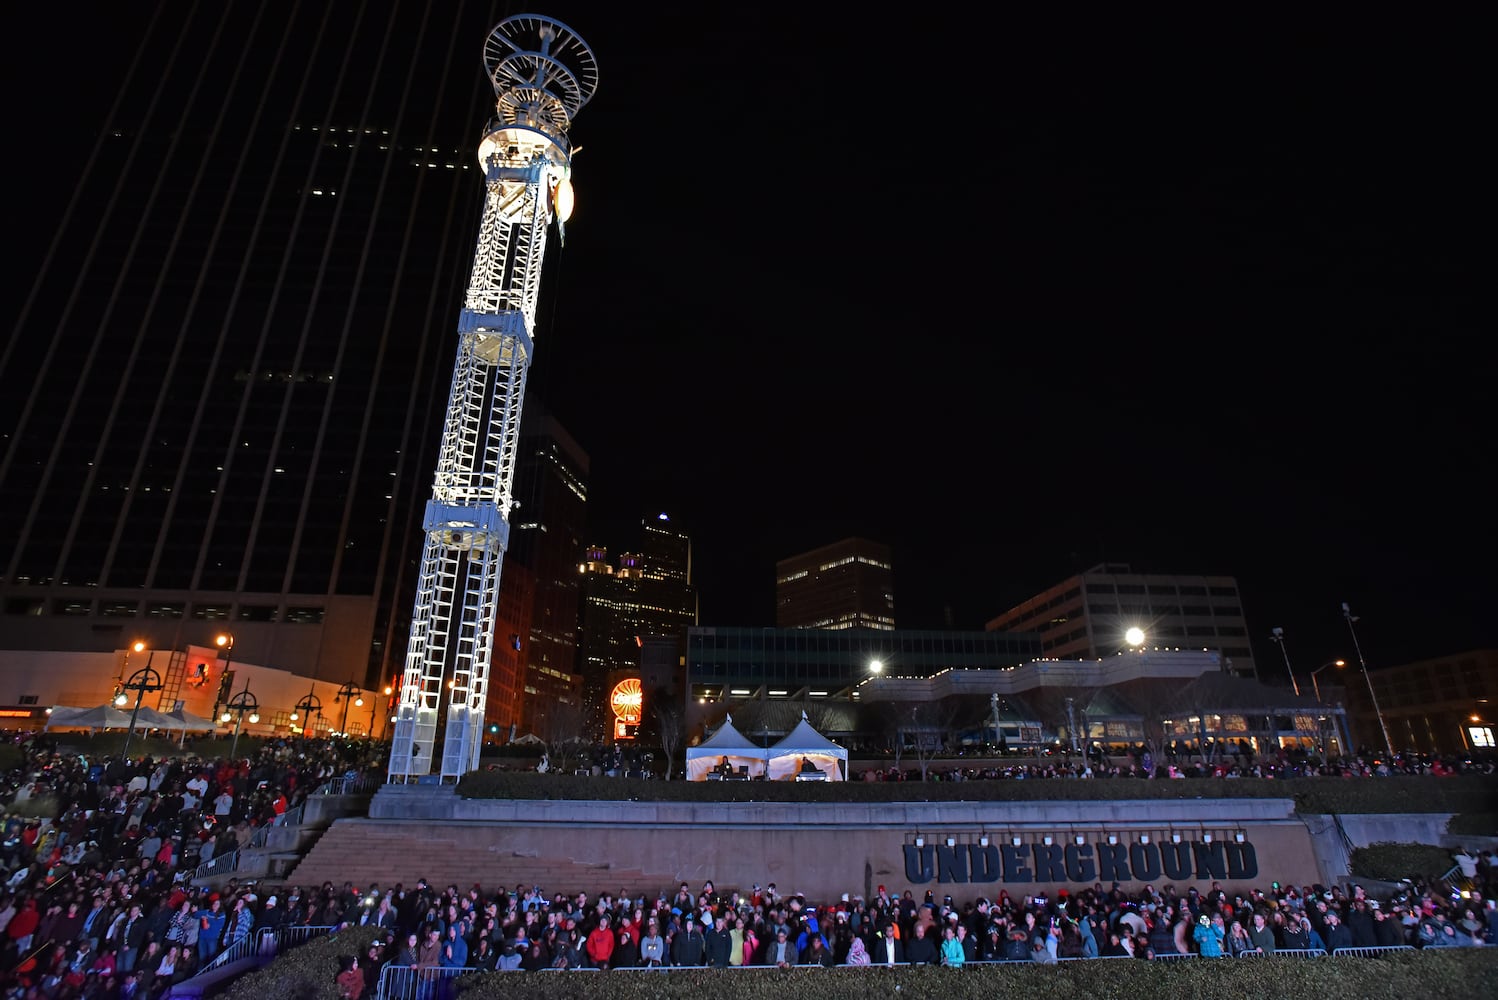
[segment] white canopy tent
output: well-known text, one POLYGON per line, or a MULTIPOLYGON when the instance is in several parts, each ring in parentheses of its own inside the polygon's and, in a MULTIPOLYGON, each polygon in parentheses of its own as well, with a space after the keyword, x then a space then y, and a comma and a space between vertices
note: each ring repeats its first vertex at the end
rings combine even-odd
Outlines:
POLYGON ((736 773, 752 778, 765 773, 767 751, 741 734, 732 724, 732 718, 729 714, 720 728, 700 744, 686 750, 687 777, 689 781, 707 780, 710 773, 726 764, 736 773))
POLYGON ((87 729, 94 730, 118 728, 128 728, 131 714, 108 704, 91 708, 64 706, 53 706, 46 720, 44 730, 59 729, 87 729))
MULTIPOLYGON (((194 714, 182 707, 171 712, 161 713, 153 710, 150 726, 175 731, 193 732, 212 731, 225 726, 220 723, 194 714)), ((147 710, 142 708, 143 715, 147 710)))
POLYGON ((847 751, 814 729, 803 710, 801 720, 793 730, 768 751, 767 777, 771 780, 794 780, 805 764, 809 763, 826 775, 825 781, 846 781, 847 751))

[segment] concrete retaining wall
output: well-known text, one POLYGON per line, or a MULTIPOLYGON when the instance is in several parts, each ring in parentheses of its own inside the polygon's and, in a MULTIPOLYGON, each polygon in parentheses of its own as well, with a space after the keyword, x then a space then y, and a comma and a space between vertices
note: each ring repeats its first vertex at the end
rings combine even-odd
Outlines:
POLYGON ((1185 879, 1153 878, 1154 882, 1220 883, 1231 892, 1266 886, 1273 880, 1308 884, 1323 881, 1310 834, 1289 799, 1131 800, 1096 802, 823 804, 464 800, 451 787, 390 785, 378 791, 366 821, 339 821, 410 829, 412 846, 408 884, 447 849, 474 859, 473 878, 487 883, 485 868, 513 868, 515 858, 568 859, 577 872, 576 889, 599 889, 591 884, 611 865, 659 874, 665 890, 684 880, 695 887, 708 878, 724 888, 775 882, 780 889, 826 900, 850 891, 871 895, 878 885, 923 896, 927 890, 967 898, 1007 891, 1012 896, 1106 882, 1103 858, 1125 861, 1119 881, 1128 889, 1140 886, 1127 859, 1137 844, 1145 859, 1172 848, 1172 833, 1183 837, 1182 858, 1195 863, 1199 855, 1257 862, 1242 878, 1204 876, 1185 879), (1058 852, 1076 846, 1076 837, 1084 839, 1066 872, 1080 879, 1036 881, 1037 876, 1061 871, 1058 852), (999 866, 985 868, 980 858, 999 858, 999 866), (1079 862, 1094 861, 1090 874, 1079 862))

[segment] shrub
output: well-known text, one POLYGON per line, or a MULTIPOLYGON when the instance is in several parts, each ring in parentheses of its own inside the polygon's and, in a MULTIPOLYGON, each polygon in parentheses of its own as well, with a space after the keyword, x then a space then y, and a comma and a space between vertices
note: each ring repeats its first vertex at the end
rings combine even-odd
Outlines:
POLYGON ((1351 853, 1349 867, 1353 875, 1383 881, 1398 881, 1406 878, 1424 881, 1429 881, 1444 875, 1454 864, 1452 853, 1442 847, 1412 843, 1377 842, 1368 846, 1355 848, 1351 853))
POLYGON ((226 1000, 267 1000, 271 998, 295 998, 299 1000, 338 1000, 339 994, 335 979, 339 971, 340 958, 347 955, 364 955, 371 941, 382 933, 379 929, 358 927, 317 938, 287 951, 262 968, 237 977, 220 996, 226 1000))
POLYGON ((1453 815, 1447 824, 1447 831, 1453 835, 1493 836, 1498 835, 1498 812, 1486 811, 1465 811, 1453 815))
POLYGON ((895 801, 1107 801, 1125 799, 1294 798, 1298 812, 1343 814, 1482 811, 1498 796, 1498 776, 1429 777, 1258 779, 1227 780, 1206 778, 1178 780, 1111 779, 1081 780, 1069 779, 981 780, 954 782, 693 782, 594 777, 496 770, 470 772, 459 781, 456 792, 463 797, 544 800, 628 800, 666 802, 736 802, 885 803, 895 801))
POLYGON ((1055 1000, 1059 996, 1084 996, 1092 1000, 1136 1000, 1140 997, 1229 996, 1271 996, 1285 1000, 1323 1000, 1327 996, 1419 997, 1423 1000, 1469 1000, 1480 983, 1498 976, 1498 948, 1400 952, 1382 957, 1223 959, 1196 959, 1166 964, 1123 959, 1067 962, 1049 966, 1031 964, 971 965, 965 968, 769 969, 583 973, 505 973, 467 976, 456 981, 460 1000, 568 1000, 582 994, 593 1000, 697 1000, 705 995, 733 1000, 783 1000, 788 996, 813 996, 821 1000, 860 1000, 872 996, 897 997, 901 1000, 1055 1000))

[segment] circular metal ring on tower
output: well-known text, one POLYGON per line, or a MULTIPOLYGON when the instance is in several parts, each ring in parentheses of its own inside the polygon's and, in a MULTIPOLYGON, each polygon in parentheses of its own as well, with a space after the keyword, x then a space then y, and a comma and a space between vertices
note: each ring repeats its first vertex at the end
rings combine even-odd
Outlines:
POLYGON ((517 86, 539 88, 559 99, 571 117, 592 98, 598 87, 598 64, 592 50, 570 27, 552 18, 530 14, 520 14, 505 19, 493 28, 484 45, 484 61, 487 73, 498 94, 517 86))

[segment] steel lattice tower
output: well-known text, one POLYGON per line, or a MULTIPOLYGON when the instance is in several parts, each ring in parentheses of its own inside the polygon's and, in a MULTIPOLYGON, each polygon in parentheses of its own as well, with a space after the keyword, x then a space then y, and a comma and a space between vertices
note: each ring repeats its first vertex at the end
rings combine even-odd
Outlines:
POLYGON ((439 775, 444 784, 476 767, 482 742, 484 709, 503 556, 508 544, 513 479, 523 397, 532 354, 536 305, 548 226, 554 217, 560 230, 571 205, 569 128, 575 115, 597 90, 598 73, 594 53, 568 26, 545 16, 522 14, 506 18, 491 31, 484 47, 484 65, 496 92, 496 116, 487 126, 478 150, 486 187, 481 226, 458 330, 459 341, 432 493, 423 522, 425 539, 391 749, 389 781, 402 783, 430 774, 440 715, 445 701, 446 721, 439 775))

